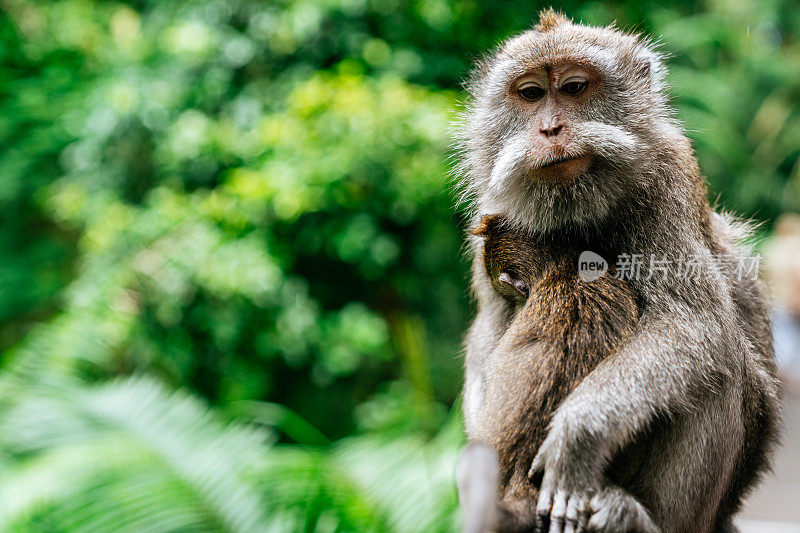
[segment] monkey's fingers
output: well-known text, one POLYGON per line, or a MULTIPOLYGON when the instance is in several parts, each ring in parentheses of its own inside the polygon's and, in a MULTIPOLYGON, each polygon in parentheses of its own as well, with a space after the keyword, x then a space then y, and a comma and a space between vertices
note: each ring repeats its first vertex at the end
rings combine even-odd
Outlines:
POLYGON ((549 533, 563 533, 565 522, 565 516, 567 509, 567 503, 570 495, 564 490, 558 490, 555 494, 552 507, 550 513, 550 524, 549 533))
POLYGON ((588 517, 587 511, 588 505, 586 498, 580 495, 573 494, 568 503, 565 515, 565 522, 564 533, 584 533, 588 517))
POLYGON ((535 529, 536 533, 548 533, 550 518, 550 512, 552 507, 553 493, 548 489, 542 489, 537 502, 536 512, 535 529))

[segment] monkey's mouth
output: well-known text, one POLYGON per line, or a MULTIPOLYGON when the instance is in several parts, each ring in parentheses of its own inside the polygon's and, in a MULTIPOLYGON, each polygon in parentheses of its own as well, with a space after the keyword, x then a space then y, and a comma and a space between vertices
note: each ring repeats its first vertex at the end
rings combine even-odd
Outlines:
POLYGON ((568 156, 556 159, 541 165, 539 168, 542 169, 550 168, 560 164, 579 159, 586 156, 580 155, 575 155, 573 156, 568 156))
POLYGON ((592 156, 583 154, 581 155, 575 155, 563 156, 549 161, 541 165, 532 172, 531 176, 540 182, 552 185, 568 185, 578 179, 588 171, 592 161, 592 156))

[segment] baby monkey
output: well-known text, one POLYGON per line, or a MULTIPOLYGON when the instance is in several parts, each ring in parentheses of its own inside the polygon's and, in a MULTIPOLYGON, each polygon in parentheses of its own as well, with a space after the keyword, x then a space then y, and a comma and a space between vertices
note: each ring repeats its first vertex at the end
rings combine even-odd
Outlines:
MULTIPOLYGON (((613 267, 595 280, 585 281, 578 275, 579 257, 583 249, 579 243, 566 240, 555 243, 533 235, 513 226, 501 215, 484 216, 472 233, 483 238, 483 265, 493 287, 516 311, 499 350, 505 356, 489 362, 494 367, 484 369, 491 382, 485 387, 494 393, 483 401, 475 423, 479 430, 472 438, 490 448, 475 448, 467 453, 484 454, 483 464, 492 476, 496 475, 500 501, 496 509, 482 509, 478 512, 486 518, 475 517, 475 531, 483 531, 488 524, 476 525, 490 519, 500 531, 526 531, 535 524, 538 489, 529 476, 529 469, 547 432, 551 415, 575 386, 621 343, 630 337, 640 316, 636 293, 628 283, 616 277, 613 267)), ((632 496, 627 496, 627 521, 614 523, 644 531, 656 531, 645 510, 632 496)), ((592 510, 592 501, 575 503, 579 529, 585 527, 592 510)), ((619 483, 625 483, 636 466, 629 458, 625 465, 629 472, 618 469, 610 474, 619 483)), ((467 487, 461 497, 470 498, 467 487)), ((474 507, 465 502, 468 511, 474 507)))

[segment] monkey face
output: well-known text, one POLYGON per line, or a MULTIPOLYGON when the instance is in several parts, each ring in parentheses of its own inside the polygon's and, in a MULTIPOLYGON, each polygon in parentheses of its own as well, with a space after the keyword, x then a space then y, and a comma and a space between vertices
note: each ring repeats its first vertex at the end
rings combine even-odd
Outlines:
POLYGON ((582 109, 600 92, 601 78, 596 69, 571 62, 566 62, 535 69, 512 82, 509 87, 509 100, 519 108, 518 112, 524 116, 530 130, 529 140, 532 154, 529 176, 533 180, 554 185, 566 185, 578 179, 588 171, 593 157, 590 151, 582 150, 573 125, 581 120, 582 109))
POLYGON ((467 194, 474 198, 480 213, 505 213, 514 221, 536 232, 567 226, 586 226, 600 223, 627 197, 652 179, 655 154, 680 134, 669 115, 662 90, 663 69, 659 55, 647 41, 612 28, 595 28, 576 24, 559 17, 507 41, 492 57, 482 63, 469 84, 472 100, 466 114, 461 144, 462 158, 460 170, 467 176, 467 194))

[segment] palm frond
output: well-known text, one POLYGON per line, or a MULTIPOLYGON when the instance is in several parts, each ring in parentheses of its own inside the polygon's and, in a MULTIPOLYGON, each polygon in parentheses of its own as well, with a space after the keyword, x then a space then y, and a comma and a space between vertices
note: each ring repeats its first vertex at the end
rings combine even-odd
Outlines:
POLYGON ((37 515, 59 522, 59 530, 76 531, 85 528, 96 530, 167 531, 180 524, 178 529, 199 527, 230 531, 258 531, 267 523, 262 493, 258 488, 257 473, 265 467, 272 437, 267 431, 239 425, 225 426, 198 400, 183 392, 169 393, 153 379, 133 377, 92 388, 65 387, 32 390, 0 420, 3 447, 16 457, 26 457, 10 473, 0 491, 0 530, 37 515), (142 516, 154 522, 146 529, 142 516), (99 526, 108 522, 108 529, 99 526))
POLYGON ((450 531, 454 529, 456 500, 452 484, 455 454, 461 438, 457 427, 446 430, 431 442, 421 437, 356 436, 328 446, 274 445, 275 436, 268 428, 226 423, 188 392, 170 392, 152 378, 131 377, 96 386, 54 380, 35 386, 6 374, 0 400, 0 468, 4 481, 0 489, 0 530, 73 532, 264 531, 450 531))

